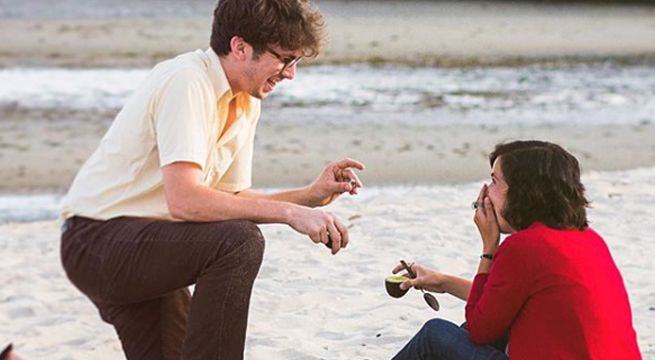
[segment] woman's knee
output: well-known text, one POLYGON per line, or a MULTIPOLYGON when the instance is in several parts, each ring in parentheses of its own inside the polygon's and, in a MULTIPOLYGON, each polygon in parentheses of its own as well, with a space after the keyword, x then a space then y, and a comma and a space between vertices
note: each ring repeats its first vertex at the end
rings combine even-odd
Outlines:
POLYGON ((422 330, 431 331, 429 332, 447 331, 453 328, 458 328, 458 326, 450 321, 438 318, 434 318, 426 322, 423 326, 422 330))
POLYGON ((431 344, 435 346, 444 347, 451 343, 453 339, 457 336, 457 333, 463 331, 459 326, 449 321, 443 319, 435 318, 427 321, 419 332, 419 336, 425 339, 431 344))

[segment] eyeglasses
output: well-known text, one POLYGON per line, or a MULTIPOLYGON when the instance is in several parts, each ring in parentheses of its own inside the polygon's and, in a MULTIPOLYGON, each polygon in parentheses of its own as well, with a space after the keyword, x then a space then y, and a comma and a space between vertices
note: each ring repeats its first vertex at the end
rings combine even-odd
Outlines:
POLYGON ((284 57, 269 47, 265 50, 275 56, 283 65, 282 69, 280 70, 280 74, 285 72, 288 69, 295 65, 302 60, 302 56, 296 57, 284 57))

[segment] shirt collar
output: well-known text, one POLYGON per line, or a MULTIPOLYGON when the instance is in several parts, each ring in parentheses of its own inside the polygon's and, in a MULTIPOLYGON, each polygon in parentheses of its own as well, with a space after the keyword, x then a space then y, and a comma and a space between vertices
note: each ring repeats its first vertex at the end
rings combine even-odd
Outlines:
POLYGON ((250 108, 251 100, 251 96, 246 93, 242 92, 234 95, 218 56, 210 46, 205 52, 209 60, 208 66, 209 70, 209 75, 215 91, 219 103, 229 104, 230 101, 236 98, 237 103, 237 108, 243 109, 248 117, 250 117, 251 107, 250 108))

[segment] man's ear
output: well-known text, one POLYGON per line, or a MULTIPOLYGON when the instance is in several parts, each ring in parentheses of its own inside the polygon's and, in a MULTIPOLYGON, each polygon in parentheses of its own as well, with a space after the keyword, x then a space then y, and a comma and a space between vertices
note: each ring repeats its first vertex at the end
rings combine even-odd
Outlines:
POLYGON ((252 48, 244 39, 240 37, 235 35, 230 40, 230 46, 231 52, 236 59, 243 61, 248 58, 248 50, 252 48))

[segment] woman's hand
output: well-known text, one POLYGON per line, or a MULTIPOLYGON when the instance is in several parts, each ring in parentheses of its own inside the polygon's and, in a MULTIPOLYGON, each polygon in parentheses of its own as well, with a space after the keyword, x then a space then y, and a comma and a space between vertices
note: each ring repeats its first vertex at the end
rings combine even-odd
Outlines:
MULTIPOLYGON (((417 275, 416 278, 403 282, 399 287, 404 290, 412 287, 438 293, 442 293, 447 292, 445 288, 447 281, 447 276, 445 275, 418 264, 411 265, 411 270, 417 275)), ((391 271, 395 274, 405 269, 404 265, 399 264, 391 271)))
POLYGON ((474 221, 480 233, 483 243, 483 252, 486 254, 493 254, 495 251, 498 245, 500 237, 500 231, 493 205, 487 195, 487 185, 485 184, 482 188, 478 197, 476 211, 475 209, 474 221))

